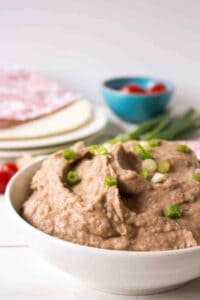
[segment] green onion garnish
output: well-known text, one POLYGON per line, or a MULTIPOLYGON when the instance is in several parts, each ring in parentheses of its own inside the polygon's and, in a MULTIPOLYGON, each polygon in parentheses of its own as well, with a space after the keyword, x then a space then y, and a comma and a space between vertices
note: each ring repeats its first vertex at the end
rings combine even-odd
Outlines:
POLYGON ((71 171, 68 172, 66 176, 66 181, 68 185, 72 187, 73 186, 79 183, 81 179, 80 178, 76 172, 71 170, 71 171))
POLYGON ((104 155, 108 154, 108 152, 106 148, 104 146, 100 145, 90 145, 89 148, 89 153, 93 155, 96 154, 104 155))
POLYGON ((157 165, 155 161, 156 160, 150 159, 146 159, 142 161, 142 169, 146 169, 148 172, 153 173, 157 170, 157 165))
POLYGON ((180 207, 176 205, 171 205, 171 206, 164 208, 163 213, 165 217, 170 218, 178 218, 180 217, 182 212, 180 207))
POLYGON ((145 179, 149 178, 148 177, 148 170, 146 169, 142 169, 140 173, 141 174, 139 175, 145 179))
POLYGON ((193 173, 192 176, 192 178, 196 181, 200 182, 200 173, 193 173))
POLYGON ((87 148, 89 149, 89 153, 91 154, 95 154, 98 148, 98 145, 91 145, 87 148))
POLYGON ((138 155, 142 160, 148 159, 148 158, 152 159, 152 157, 153 157, 151 152, 147 150, 144 149, 141 145, 137 144, 135 144, 134 147, 134 153, 138 155))
POLYGON ((156 139, 151 139, 153 140, 149 140, 148 142, 151 147, 156 147, 160 146, 161 142, 160 140, 156 139))
POLYGON ((117 178, 110 176, 105 176, 104 180, 104 184, 108 186, 112 186, 117 185, 117 178))
POLYGON ((177 144, 176 150, 177 152, 186 153, 191 153, 191 150, 187 145, 183 144, 179 144, 178 146, 177 144))
POLYGON ((157 162, 157 170, 158 172, 163 174, 168 173, 170 169, 170 165, 169 161, 165 160, 161 160, 157 162))
POLYGON ((105 142, 112 145, 114 145, 118 143, 126 142, 131 140, 130 134, 123 134, 119 135, 105 142))
POLYGON ((74 159, 76 155, 75 151, 71 148, 65 148, 63 151, 63 157, 67 160, 74 159))

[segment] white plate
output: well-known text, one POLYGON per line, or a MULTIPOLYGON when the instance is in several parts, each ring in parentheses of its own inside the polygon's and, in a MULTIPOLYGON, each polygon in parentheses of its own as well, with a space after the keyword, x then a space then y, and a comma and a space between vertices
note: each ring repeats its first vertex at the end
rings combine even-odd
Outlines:
MULTIPOLYGON (((14 160, 23 157, 28 157, 32 156, 36 157, 41 156, 45 156, 52 153, 64 148, 65 147, 67 147, 71 145, 71 143, 63 143, 65 144, 61 144, 49 147, 40 148, 26 149, 8 150, 4 150, 0 149, 0 162, 10 160, 14 160)), ((87 143, 97 143, 98 139, 102 136, 102 131, 88 137, 84 138, 84 141, 87 143)), ((77 142, 75 141, 71 142, 73 143, 77 142)))
POLYGON ((54 136, 46 138, 35 139, 31 140, 11 141, 0 141, 0 149, 7 149, 11 150, 24 149, 29 149, 47 147, 74 142, 75 141, 86 138, 97 133, 103 129, 106 126, 107 122, 107 117, 105 112, 103 108, 102 108, 98 106, 94 109, 94 114, 93 119, 90 123, 81 128, 76 130, 76 131, 56 136, 54 136))

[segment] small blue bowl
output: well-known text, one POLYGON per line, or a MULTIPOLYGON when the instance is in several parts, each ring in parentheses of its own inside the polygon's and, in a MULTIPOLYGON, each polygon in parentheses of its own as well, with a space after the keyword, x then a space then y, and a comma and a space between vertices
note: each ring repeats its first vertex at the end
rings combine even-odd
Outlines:
POLYGON ((166 107, 170 100, 174 91, 174 86, 170 82, 163 80, 145 77, 121 77, 123 78, 118 78, 106 80, 102 85, 101 90, 102 95, 105 101, 110 108, 117 116, 126 121, 138 123, 149 119, 156 116, 165 111, 166 107), (130 94, 120 91, 120 88, 127 84, 136 84, 146 89, 155 83, 160 82, 164 84, 167 90, 164 92, 153 94, 130 94))

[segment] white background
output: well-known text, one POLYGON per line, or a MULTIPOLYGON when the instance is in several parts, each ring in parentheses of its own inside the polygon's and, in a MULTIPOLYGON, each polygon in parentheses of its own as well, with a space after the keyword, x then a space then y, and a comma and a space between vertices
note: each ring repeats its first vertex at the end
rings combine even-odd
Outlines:
MULTIPOLYGON (((179 105, 184 102, 192 103, 199 107, 200 84, 200 0, 194 0, 76 0, 72 1, 66 0, 0 0, 0 61, 4 64, 22 64, 44 72, 63 81, 66 85, 84 94, 93 101, 102 101, 99 92, 101 81, 109 77, 119 75, 137 74, 152 75, 165 78, 173 81, 177 88, 175 99, 179 105)), ((65 274, 55 269, 38 258, 30 249, 23 246, 24 242, 19 235, 19 230, 9 223, 9 217, 6 210, 6 200, 0 198, 0 299, 13 300, 31 299, 104 300, 154 300, 196 300, 200 299, 200 279, 177 290, 169 293, 154 296, 140 297, 127 297, 110 295, 83 288, 74 287, 65 274)))
POLYGON ((94 101, 100 101, 99 89, 101 81, 108 77, 117 75, 136 74, 152 75, 172 80, 177 87, 176 100, 185 102, 189 101, 198 104, 200 91, 199 83, 200 73, 200 0, 194 0, 95 0, 25 0, 21 1, 13 0, 0 0, 0 54, 2 62, 24 64, 43 71, 62 80, 67 85, 84 94, 94 101))

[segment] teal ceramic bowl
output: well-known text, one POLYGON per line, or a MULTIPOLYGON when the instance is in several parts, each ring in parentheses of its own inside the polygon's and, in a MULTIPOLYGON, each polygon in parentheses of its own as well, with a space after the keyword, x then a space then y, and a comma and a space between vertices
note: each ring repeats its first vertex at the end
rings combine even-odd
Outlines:
POLYGON ((124 77, 120 78, 116 78, 107 80, 102 84, 101 91, 103 97, 106 103, 113 112, 119 117, 124 120, 128 122, 138 123, 147 120, 156 116, 165 111, 168 104, 173 94, 174 90, 173 84, 168 81, 153 78, 143 77, 124 77), (136 84, 146 89, 158 82, 160 82, 164 84, 167 90, 164 92, 153 94, 130 94, 120 91, 120 88, 127 84, 136 84))

